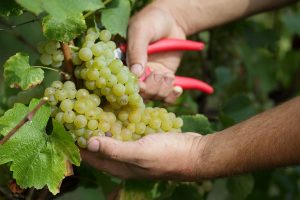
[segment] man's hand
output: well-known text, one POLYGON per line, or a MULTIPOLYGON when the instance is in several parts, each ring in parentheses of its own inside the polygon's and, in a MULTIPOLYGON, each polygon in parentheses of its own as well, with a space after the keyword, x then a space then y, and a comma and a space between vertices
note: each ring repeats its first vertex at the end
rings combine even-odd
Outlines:
POLYGON ((174 133, 165 133, 163 134, 155 134, 149 135, 135 142, 126 142, 118 141, 108 137, 95 137, 90 140, 88 144, 88 150, 82 150, 81 153, 84 161, 85 161, 97 169, 107 172, 115 176, 125 179, 143 178, 158 179, 171 179, 188 181, 197 180, 199 171, 199 161, 201 158, 201 153, 205 147, 206 139, 205 137, 195 133, 186 133, 182 134, 174 133))
POLYGON ((177 97, 181 95, 182 90, 177 90, 173 88, 174 74, 180 62, 181 56, 181 52, 170 52, 147 56, 147 48, 150 43, 163 38, 172 38, 185 39, 185 34, 181 27, 177 23, 175 17, 169 12, 161 8, 158 1, 149 5, 131 19, 129 24, 128 39, 127 62, 131 69, 131 71, 139 77, 143 74, 146 67, 150 67, 152 71, 151 75, 143 82, 140 82, 141 94, 145 99, 160 99, 170 103, 174 102, 177 97))

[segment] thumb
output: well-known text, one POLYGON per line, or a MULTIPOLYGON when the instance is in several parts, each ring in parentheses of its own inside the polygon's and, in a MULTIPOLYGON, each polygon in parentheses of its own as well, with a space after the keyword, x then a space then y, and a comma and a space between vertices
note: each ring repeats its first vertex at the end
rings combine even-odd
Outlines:
POLYGON ((89 140, 88 145, 87 147, 89 151, 94 152, 98 152, 101 156, 114 160, 124 162, 133 163, 137 160, 137 155, 141 155, 140 154, 141 150, 142 149, 137 142, 124 142, 117 140, 114 139, 110 137, 99 136, 97 137, 93 137, 89 140), (140 149, 139 154, 137 153, 137 149, 140 149))
POLYGON ((130 23, 128 31, 128 37, 126 57, 127 59, 127 63, 133 73, 139 77, 144 74, 145 64, 146 66, 147 60, 147 49, 149 44, 151 40, 152 39, 150 34, 149 27, 145 27, 145 23, 141 23, 137 21, 134 21, 130 23))

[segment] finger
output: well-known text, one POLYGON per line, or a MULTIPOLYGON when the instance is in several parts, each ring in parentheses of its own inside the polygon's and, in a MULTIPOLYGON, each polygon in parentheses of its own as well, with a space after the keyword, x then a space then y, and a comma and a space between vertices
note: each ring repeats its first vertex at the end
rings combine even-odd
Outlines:
POLYGON ((179 86, 174 86, 172 92, 163 100, 167 103, 170 103, 171 104, 175 102, 179 96, 183 93, 183 89, 179 86))
POLYGON ((142 149, 144 149, 136 142, 124 142, 108 137, 92 137, 89 141, 87 147, 89 151, 93 152, 97 152, 102 156, 106 158, 108 158, 112 160, 130 163, 134 164, 138 164, 141 163, 144 157, 142 149), (138 152, 135 150, 139 149, 139 151, 138 152))
POLYGON ((159 91, 157 95, 158 95, 159 99, 164 99, 172 92, 173 88, 173 83, 175 78, 174 74, 170 73, 166 73, 163 78, 162 81, 161 88, 160 86, 159 91))
POLYGON ((130 21, 128 32, 127 51, 126 55, 127 63, 133 73, 139 77, 144 73, 145 66, 147 61, 147 49, 150 42, 152 38, 151 36, 151 32, 152 26, 148 26, 147 23, 139 21, 139 18, 135 17, 130 21))

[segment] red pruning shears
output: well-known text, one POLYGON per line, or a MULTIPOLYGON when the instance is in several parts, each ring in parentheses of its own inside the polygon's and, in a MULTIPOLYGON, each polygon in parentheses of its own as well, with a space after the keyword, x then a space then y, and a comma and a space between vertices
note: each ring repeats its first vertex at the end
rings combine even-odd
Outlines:
MULTIPOLYGON (((203 50, 205 46, 204 43, 187 40, 175 39, 162 39, 153 43, 148 46, 148 54, 154 54, 163 52, 176 51, 199 51, 203 50)), ((189 89, 194 90, 198 90, 203 92, 209 94, 213 93, 214 90, 213 87, 206 83, 200 80, 192 78, 180 76, 175 76, 174 85, 175 86, 179 86, 187 90, 189 89)), ((120 59, 124 58, 124 56, 126 52, 126 44, 121 44, 120 47, 115 50, 115 56, 120 59)), ((147 67, 145 72, 145 76, 143 76, 140 80, 144 81, 151 73, 151 68, 147 67)))

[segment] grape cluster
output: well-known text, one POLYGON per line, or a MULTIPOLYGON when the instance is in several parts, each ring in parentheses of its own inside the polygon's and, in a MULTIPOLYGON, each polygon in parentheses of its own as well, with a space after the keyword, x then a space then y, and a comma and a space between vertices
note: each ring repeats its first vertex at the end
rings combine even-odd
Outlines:
POLYGON ((146 135, 161 132, 180 132, 183 124, 182 119, 169 112, 163 108, 156 108, 146 107, 141 96, 138 94, 139 90, 137 78, 123 64, 121 60, 114 58, 113 52, 117 45, 112 41, 110 32, 106 30, 99 31, 94 28, 90 28, 87 32, 81 48, 76 52, 72 52, 72 62, 77 66, 74 73, 77 78, 84 80, 84 88, 77 90, 74 83, 70 81, 63 83, 59 81, 54 81, 50 87, 45 90, 44 95, 49 98, 49 103, 52 107, 52 116, 58 121, 63 124, 77 142, 80 147, 86 147, 87 141, 91 136, 108 136, 123 141, 136 140, 146 135))
POLYGON ((40 59, 41 63, 46 66, 50 66, 50 65, 55 68, 58 68, 62 66, 62 61, 64 60, 64 56, 62 51, 60 50, 61 46, 59 42, 51 41, 41 41, 37 46, 37 48, 40 54, 41 54, 40 59))

